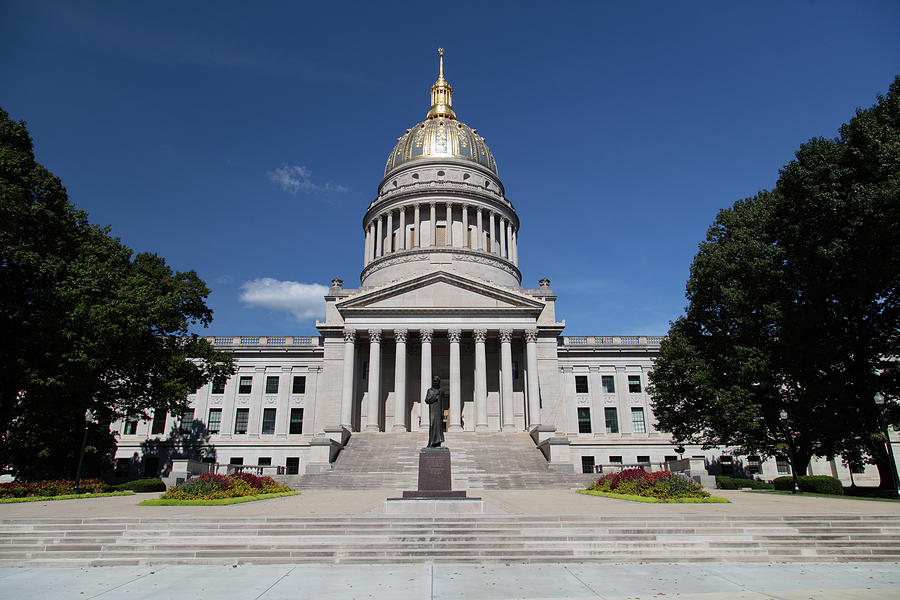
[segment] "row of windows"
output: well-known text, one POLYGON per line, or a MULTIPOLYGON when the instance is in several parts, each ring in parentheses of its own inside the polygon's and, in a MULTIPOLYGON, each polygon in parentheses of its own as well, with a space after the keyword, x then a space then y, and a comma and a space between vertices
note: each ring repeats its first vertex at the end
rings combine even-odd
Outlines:
MULTIPOLYGON (((238 394, 252 394, 253 376, 240 376, 238 379, 238 394)), ((265 394, 277 394, 280 386, 280 376, 267 376, 265 380, 265 394)), ((292 394, 305 394, 306 380, 306 376, 293 376, 292 383, 292 394)), ((222 379, 212 382, 212 394, 221 394, 225 393, 226 379, 222 379)))
MULTIPOLYGON (((587 375, 575 375, 575 385, 576 393, 581 394, 585 394, 589 393, 589 379, 587 375)), ((603 393, 611 394, 615 393, 615 377, 612 375, 601 375, 601 389, 603 393)), ((642 393, 641 375, 627 375, 629 393, 642 393)))
MULTIPOLYGON (((595 457, 591 455, 581 456, 582 468, 582 473, 592 473, 596 471, 595 457)), ((623 457, 618 455, 612 455, 608 457, 608 464, 614 466, 619 465, 623 465, 623 457)), ((635 464, 644 465, 650 465, 650 455, 637 455, 635 464)), ((678 460, 678 456, 668 455, 664 459, 666 462, 678 460)))
MULTIPOLYGON (((159 469, 159 459, 155 456, 145 456, 143 459, 143 475, 146 477, 157 477, 159 469)), ((125 457, 116 459, 115 472, 115 477, 127 477, 130 473, 132 462, 131 458, 125 457)), ((285 462, 285 473, 289 475, 294 475, 299 474, 300 457, 286 457, 285 462)), ((272 457, 259 457, 257 465, 263 467, 272 465, 272 457)), ((243 457, 232 457, 228 463, 232 465, 243 465, 243 457)), ((213 459, 205 459, 205 462, 213 462, 213 459)))
MULTIPOLYGON (((577 407, 577 413, 578 427, 579 433, 592 433, 591 412, 589 407, 577 407)), ((604 417, 606 433, 619 433, 619 427, 616 407, 604 407, 604 417)), ((632 425, 632 431, 635 433, 646 433, 646 427, 644 415, 644 409, 641 407, 631 407, 632 425)))
MULTIPOLYGON (((263 408, 260 434, 275 434, 276 408, 263 408)), ((248 433, 249 415, 249 408, 237 408, 235 412, 234 429, 234 434, 244 434, 248 433)), ((207 423, 207 432, 211 434, 217 434, 221 432, 222 416, 222 408, 210 408, 207 423)), ((290 408, 289 434, 302 434, 303 422, 303 408, 290 408)), ((178 418, 179 422, 178 428, 181 433, 189 433, 192 429, 195 411, 187 408, 178 418)), ((158 411, 154 416, 151 426, 151 434, 165 434, 166 413, 158 411)), ((137 420, 125 420, 123 431, 124 435, 136 435, 137 420)))

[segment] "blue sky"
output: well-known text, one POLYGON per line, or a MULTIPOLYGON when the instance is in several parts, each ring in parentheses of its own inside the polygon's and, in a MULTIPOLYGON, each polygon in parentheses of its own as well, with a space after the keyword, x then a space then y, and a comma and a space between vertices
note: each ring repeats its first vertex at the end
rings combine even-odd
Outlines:
POLYGON ((38 160, 63 179, 71 200, 137 251, 156 251, 178 270, 194 269, 209 284, 215 319, 207 334, 314 335, 323 287, 335 276, 356 288, 363 255, 362 216, 383 174, 384 163, 398 135, 424 118, 437 67, 436 47, 446 47, 445 75, 453 87, 456 115, 488 139, 509 197, 520 215, 519 257, 525 288, 549 276, 569 335, 662 334, 684 308, 684 284, 693 255, 718 210, 772 185, 799 145, 814 136, 832 137, 857 107, 869 107, 900 71, 900 2, 483 2, 423 3, 69 2, 0 0, 0 107, 29 124, 38 160))

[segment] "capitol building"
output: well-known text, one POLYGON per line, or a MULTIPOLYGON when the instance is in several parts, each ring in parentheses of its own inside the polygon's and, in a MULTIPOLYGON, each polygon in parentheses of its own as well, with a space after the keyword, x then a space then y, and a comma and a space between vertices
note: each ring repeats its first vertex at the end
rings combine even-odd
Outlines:
MULTIPOLYGON (((357 288, 336 277, 325 297, 325 319, 316 323, 319 336, 242 336, 209 338, 219 350, 234 352, 237 371, 227 382, 205 386, 189 397, 191 409, 179 416, 155 415, 152 420, 118 422, 117 474, 156 476, 169 452, 220 464, 260 466, 290 476, 328 471, 352 436, 408 432, 424 439, 429 424, 423 398, 433 376, 441 377, 448 445, 453 451, 452 434, 472 436, 529 433, 551 469, 582 474, 638 464, 661 468, 663 463, 684 457, 714 473, 737 470, 768 479, 790 472, 786 460, 731 455, 726 449, 677 448, 668 434, 657 430, 648 392, 648 376, 663 336, 565 335, 566 322, 556 313, 556 297, 549 276, 531 284, 522 281, 518 253, 519 244, 539 243, 520 225, 537 221, 541 215, 520 215, 507 195, 494 157, 479 131, 460 121, 453 109, 453 92, 443 73, 443 52, 439 74, 430 91, 430 103, 424 120, 406 129, 391 150, 375 197, 362 213, 361 243, 362 267, 357 288)), ((813 471, 849 480, 849 472, 838 462, 822 459, 813 462, 813 471)), ((878 481, 873 466, 855 477, 878 481)))

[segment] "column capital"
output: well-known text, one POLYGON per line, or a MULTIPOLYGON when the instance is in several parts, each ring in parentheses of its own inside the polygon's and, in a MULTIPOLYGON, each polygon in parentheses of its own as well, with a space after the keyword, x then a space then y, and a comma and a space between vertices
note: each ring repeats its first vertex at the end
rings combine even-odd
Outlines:
POLYGON ((499 332, 500 341, 506 343, 511 342, 513 331, 512 329, 500 329, 499 332))
POLYGON ((538 335, 538 329, 527 329, 524 333, 526 342, 532 343, 537 341, 538 335))
POLYGON ((382 335, 382 329, 369 329, 368 334, 371 342, 375 342, 380 343, 382 335))
POLYGON ((356 342, 357 333, 355 329, 347 328, 343 330, 343 338, 345 342, 356 342))
POLYGON ((462 333, 461 329, 449 329, 448 332, 448 338, 451 343, 459 343, 462 333))
POLYGON ((473 332, 474 341, 477 343, 483 343, 486 341, 487 331, 486 329, 475 329, 473 332))
POLYGON ((426 342, 431 343, 433 336, 433 329, 421 329, 419 332, 420 337, 422 342, 426 342))
POLYGON ((394 329, 394 333, 395 341, 398 342, 406 343, 408 334, 408 329, 394 329))
POLYGON ((436 206, 437 202, 435 201, 431 201, 428 203, 431 208, 437 207, 436 206))

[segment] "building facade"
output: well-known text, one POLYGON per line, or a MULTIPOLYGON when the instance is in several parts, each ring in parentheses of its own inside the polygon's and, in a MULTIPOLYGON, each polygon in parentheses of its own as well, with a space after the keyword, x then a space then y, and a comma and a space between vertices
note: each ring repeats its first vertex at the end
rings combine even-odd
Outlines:
MULTIPOLYGON (((425 120, 404 131, 389 155, 384 175, 362 219, 363 264, 359 288, 348 288, 335 278, 327 294, 325 320, 316 324, 320 336, 255 336, 210 338, 217 348, 234 352, 238 372, 222 386, 208 385, 190 397, 192 409, 178 418, 162 415, 152 421, 118 423, 117 471, 154 475, 168 455, 187 455, 218 463, 258 465, 298 475, 323 469, 352 432, 415 432, 428 428, 424 396, 433 375, 440 376, 445 392, 445 421, 448 432, 530 432, 553 468, 584 472, 633 464, 658 465, 685 455, 703 460, 713 471, 755 474, 770 478, 789 471, 785 461, 765 461, 691 447, 677 451, 669 435, 657 430, 647 391, 648 376, 662 336, 562 336, 566 323, 555 315, 556 296, 547 277, 532 288, 523 286, 518 260, 520 219, 499 177, 496 162, 483 137, 456 118, 442 57, 425 120)), ((814 463, 815 472, 849 478, 848 471, 831 460, 814 463)), ((858 476, 869 481, 877 475, 871 468, 858 476)))

